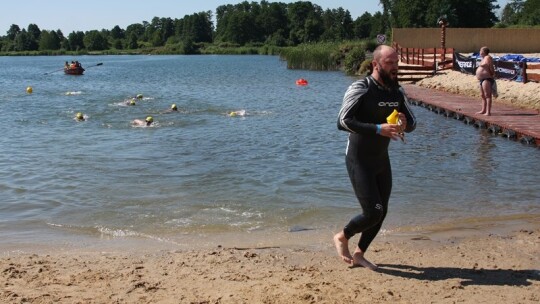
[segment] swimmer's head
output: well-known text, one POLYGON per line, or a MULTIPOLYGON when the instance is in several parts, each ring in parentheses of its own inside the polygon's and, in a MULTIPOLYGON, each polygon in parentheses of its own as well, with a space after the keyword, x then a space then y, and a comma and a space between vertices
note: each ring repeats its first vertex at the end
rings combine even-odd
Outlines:
POLYGON ((131 99, 131 102, 130 100, 129 105, 133 105, 131 106, 136 105, 135 99, 131 99))
POLYGON ((172 104, 171 106, 171 110, 176 111, 178 110, 176 104, 172 104))
POLYGON ((148 125, 149 125, 153 123, 153 117, 149 116, 148 117, 147 116, 145 120, 147 124, 148 125))
POLYGON ((143 95, 141 94, 137 94, 136 97, 138 99, 143 99, 143 95))
POLYGON ((80 112, 79 111, 76 115, 76 119, 79 120, 84 120, 84 115, 80 112))

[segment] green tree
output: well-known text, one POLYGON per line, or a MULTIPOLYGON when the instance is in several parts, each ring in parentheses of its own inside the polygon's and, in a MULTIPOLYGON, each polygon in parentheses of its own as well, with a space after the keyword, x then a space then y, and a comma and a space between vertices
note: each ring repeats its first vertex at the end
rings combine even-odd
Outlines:
POLYGON ((260 13, 255 20, 260 30, 258 35, 263 35, 263 40, 271 40, 281 44, 282 39, 289 36, 289 22, 287 18, 287 4, 275 2, 270 3, 264 0, 260 3, 261 8, 260 13))
POLYGON ((540 25, 540 0, 527 0, 524 4, 520 16, 518 23, 521 25, 530 26, 535 26, 540 25))
POLYGON ((14 40, 14 50, 17 51, 27 51, 32 50, 33 46, 32 43, 32 39, 25 29, 21 30, 16 36, 14 40))
POLYGON ((351 17, 349 11, 342 8, 329 10, 328 8, 322 15, 323 25, 324 31, 321 37, 322 40, 329 41, 339 41, 351 39, 353 35, 353 22, 351 17))
POLYGON ((112 39, 124 39, 125 37, 125 31, 122 29, 117 25, 110 31, 110 35, 112 39))
POLYGON ((387 24, 381 12, 376 12, 373 16, 372 21, 371 32, 369 36, 371 37, 375 37, 380 34, 386 34, 386 29, 387 31, 386 24, 387 24))
POLYGON ((453 0, 451 3, 456 15, 458 18, 457 23, 451 25, 452 27, 469 28, 489 28, 499 21, 494 12, 499 6, 495 4, 497 0, 453 0))
POLYGON ((128 37, 130 38, 128 39, 132 39, 132 33, 138 39, 142 39, 143 35, 144 35, 145 29, 143 25, 139 23, 135 23, 128 26, 125 31, 125 36, 128 37))
POLYGON ((68 38, 69 50, 74 51, 78 51, 84 49, 85 49, 85 44, 84 42, 85 34, 81 31, 74 32, 74 31, 68 35, 68 38))
POLYGON ((358 17, 353 23, 353 34, 354 38, 359 39, 361 39, 370 38, 371 32, 373 25, 373 17, 369 12, 365 12, 362 16, 358 17))
POLYGON ((315 5, 308 1, 305 2, 299 1, 288 5, 288 18, 291 26, 290 33, 290 39, 293 44, 312 42, 317 42, 323 31, 322 12, 321 6, 315 5))
POLYGON ((97 51, 106 50, 110 47, 107 40, 102 33, 96 30, 92 30, 87 32, 86 31, 84 38, 84 44, 89 51, 97 51))
POLYGON ((211 12, 210 11, 206 12, 203 12, 191 15, 187 15, 182 19, 175 21, 175 30, 176 34, 180 39, 185 40, 187 39, 192 41, 201 42, 212 42, 212 35, 213 29, 211 21, 211 12))
POLYGON ((136 49, 139 47, 138 42, 138 37, 136 33, 135 32, 131 32, 128 37, 127 46, 128 49, 136 49))
POLYGON ((30 38, 36 41, 40 41, 41 31, 39 28, 36 24, 29 24, 27 28, 27 32, 28 32, 30 38))
POLYGON ((41 34, 40 35, 39 46, 39 50, 56 50, 60 49, 61 38, 60 40, 60 38, 55 31, 51 31, 43 30, 41 34))
POLYGON ((21 30, 19 26, 15 24, 12 24, 7 32, 7 39, 12 41, 16 39, 15 38, 21 31, 21 30))
MULTIPOLYGON (((391 8, 391 13, 392 27, 399 28, 408 28, 429 27, 426 21, 426 13, 428 12, 428 8, 433 5, 434 1, 418 0, 400 0, 394 2, 391 8)), ((430 26, 433 27, 434 23, 430 26)))
POLYGON ((503 9, 501 16, 501 22, 508 25, 513 25, 518 24, 520 15, 523 10, 524 5, 524 1, 522 0, 514 0, 508 3, 507 3, 503 9))

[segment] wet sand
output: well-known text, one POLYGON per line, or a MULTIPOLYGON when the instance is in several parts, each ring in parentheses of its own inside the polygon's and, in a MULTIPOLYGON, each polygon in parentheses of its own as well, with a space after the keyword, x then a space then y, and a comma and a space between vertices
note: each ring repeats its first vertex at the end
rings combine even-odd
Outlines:
POLYGON ((537 303, 540 299, 540 216, 533 216, 523 220, 519 220, 499 231, 488 229, 493 223, 470 224, 451 227, 411 227, 392 234, 381 234, 374 242, 365 257, 380 266, 377 271, 360 268, 351 268, 337 257, 332 240, 333 231, 302 231, 278 235, 252 234, 238 235, 234 238, 223 238, 212 245, 208 242, 197 244, 194 238, 192 248, 178 249, 149 242, 123 244, 112 239, 102 243, 100 247, 59 247, 55 250, 14 251, 4 252, 0 260, 0 302, 5 303, 348 303, 537 303))

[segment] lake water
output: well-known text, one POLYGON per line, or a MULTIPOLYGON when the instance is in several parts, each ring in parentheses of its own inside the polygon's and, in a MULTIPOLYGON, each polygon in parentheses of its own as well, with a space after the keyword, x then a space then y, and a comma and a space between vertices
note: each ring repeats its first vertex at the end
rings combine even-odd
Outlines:
MULTIPOLYGON (((340 229, 359 209, 343 163, 347 134, 336 129, 336 119, 345 89, 356 79, 339 72, 323 72, 288 70, 284 62, 272 56, 59 56, 61 57, 0 57, 0 120, 3 124, 0 140, 0 248, 9 249, 32 245, 72 244, 80 241, 140 239, 181 245, 194 237, 219 237, 226 234, 261 236, 306 229, 321 230, 340 229), (84 76, 67 76, 61 71, 64 61, 79 60, 87 69, 84 76), (147 128, 132 126, 130 121, 148 116, 154 117, 155 125, 147 128), (133 107, 125 104, 138 93, 144 96, 133 107), (78 111, 85 114, 87 121, 77 122, 73 118, 78 111), (308 79, 309 85, 301 88, 294 83, 299 78, 308 79), (166 113, 173 103, 178 106, 178 113, 166 113), (245 111, 245 115, 229 116, 230 111, 245 111), (28 86, 33 88, 33 94, 25 93, 28 86)), ((418 129, 407 136, 407 143, 392 142, 390 150, 394 176, 394 186, 384 233, 414 230, 416 226, 436 225, 455 228, 486 220, 491 225, 504 220, 537 218, 540 213, 540 155, 538 149, 499 137, 419 107, 412 107, 418 119, 418 129)))

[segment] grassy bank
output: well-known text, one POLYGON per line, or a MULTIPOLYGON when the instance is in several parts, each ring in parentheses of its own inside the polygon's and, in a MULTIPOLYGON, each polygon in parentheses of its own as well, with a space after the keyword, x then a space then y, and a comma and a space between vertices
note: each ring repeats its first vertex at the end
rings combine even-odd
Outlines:
POLYGON ((331 43, 303 44, 293 47, 281 47, 259 44, 241 46, 227 43, 215 44, 177 43, 159 47, 144 47, 132 50, 118 49, 112 49, 101 51, 89 51, 85 50, 77 51, 56 50, 50 51, 1 52, 0 56, 59 56, 64 55, 71 56, 94 55, 181 55, 191 54, 212 55, 278 55, 286 62, 289 69, 299 69, 327 71, 343 70, 349 74, 355 74, 366 57, 366 51, 371 51, 378 45, 372 41, 362 40, 331 43))

